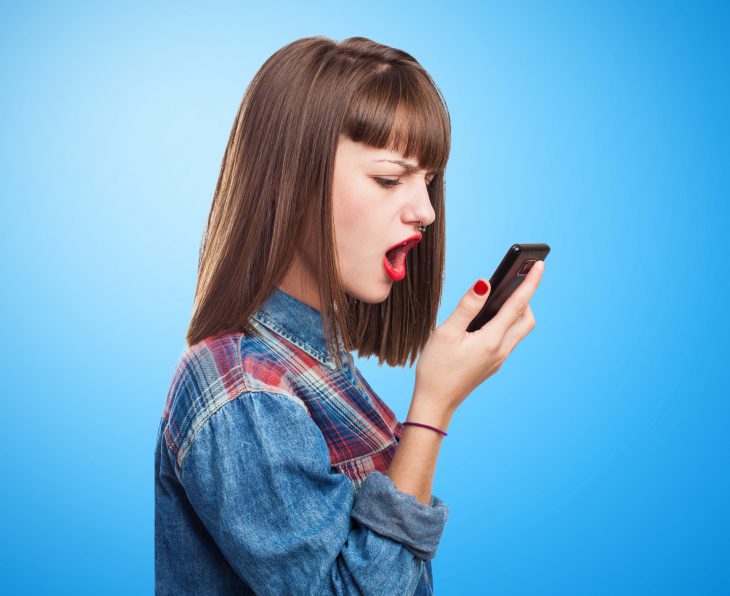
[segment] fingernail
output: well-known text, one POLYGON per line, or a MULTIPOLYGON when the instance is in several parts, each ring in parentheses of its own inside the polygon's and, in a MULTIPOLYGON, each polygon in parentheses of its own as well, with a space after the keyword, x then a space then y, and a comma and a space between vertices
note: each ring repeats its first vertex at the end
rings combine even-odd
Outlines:
POLYGON ((487 292, 488 286, 483 280, 479 280, 475 285, 474 287, 474 291, 479 295, 483 295, 487 292))

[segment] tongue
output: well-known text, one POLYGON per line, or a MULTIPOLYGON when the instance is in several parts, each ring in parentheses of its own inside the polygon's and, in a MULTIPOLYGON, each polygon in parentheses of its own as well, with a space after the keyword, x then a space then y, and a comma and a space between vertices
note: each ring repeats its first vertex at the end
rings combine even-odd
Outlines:
POLYGON ((405 261, 405 251, 404 247, 400 246, 395 248, 388 251, 386 255, 392 266, 398 271, 402 270, 404 259, 405 261))

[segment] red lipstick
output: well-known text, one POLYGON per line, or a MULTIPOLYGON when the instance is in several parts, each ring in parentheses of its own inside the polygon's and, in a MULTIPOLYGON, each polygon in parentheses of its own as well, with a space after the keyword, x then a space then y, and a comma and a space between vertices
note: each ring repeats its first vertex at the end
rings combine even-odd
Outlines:
POLYGON ((417 233, 408 238, 404 239, 387 250, 383 259, 383 264, 386 271, 390 278, 394 281, 400 281, 405 277, 406 273, 405 257, 410 250, 412 248, 421 241, 422 235, 417 233))

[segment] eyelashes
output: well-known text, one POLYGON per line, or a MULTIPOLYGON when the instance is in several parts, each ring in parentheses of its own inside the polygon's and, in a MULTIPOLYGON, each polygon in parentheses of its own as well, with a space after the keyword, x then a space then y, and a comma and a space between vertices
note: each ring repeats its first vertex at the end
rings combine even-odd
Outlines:
POLYGON ((385 188, 392 188, 398 185, 403 184, 399 181, 375 177, 374 180, 381 186, 385 188))
MULTIPOLYGON (((386 188, 392 188, 403 183, 398 180, 384 179, 385 178, 374 177, 374 179, 379 186, 386 188)), ((430 188, 433 181, 433 177, 432 180, 426 184, 427 188, 430 188)))

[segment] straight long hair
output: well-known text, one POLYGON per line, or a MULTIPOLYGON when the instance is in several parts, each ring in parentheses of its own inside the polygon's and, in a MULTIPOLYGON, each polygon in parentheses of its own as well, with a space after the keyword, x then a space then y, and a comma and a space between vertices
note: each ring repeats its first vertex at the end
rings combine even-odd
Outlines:
POLYGON ((249 319, 283 279, 300 250, 311 241, 319 267, 321 315, 328 348, 340 368, 343 364, 341 349, 366 357, 373 355, 390 366, 412 366, 434 329, 442 292, 445 255, 444 173, 450 150, 451 120, 443 96, 427 72, 409 53, 356 36, 338 42, 322 36, 300 38, 276 51, 260 68, 245 91, 228 140, 200 250, 192 319, 186 337, 188 346, 236 331, 252 337, 259 333, 249 319), (378 149, 392 150, 416 161, 421 168, 436 172, 428 191, 436 218, 421 240, 409 253, 408 277, 393 286, 387 299, 377 304, 365 303, 346 294, 341 282, 335 244, 331 183, 339 134, 378 149))

